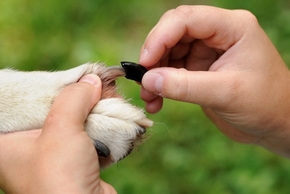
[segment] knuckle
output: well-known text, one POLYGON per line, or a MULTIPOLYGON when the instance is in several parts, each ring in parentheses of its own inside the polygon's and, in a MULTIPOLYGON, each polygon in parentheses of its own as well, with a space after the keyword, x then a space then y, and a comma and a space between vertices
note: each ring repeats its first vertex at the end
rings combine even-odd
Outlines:
POLYGON ((249 20, 256 21, 257 19, 253 13, 247 10, 238 10, 241 16, 243 16, 243 18, 245 18, 249 20))
POLYGON ((62 123, 60 119, 57 115, 58 114, 54 114, 52 111, 47 117, 45 121, 44 126, 49 127, 53 126, 56 127, 60 125, 62 123))
POLYGON ((174 12, 174 9, 171 9, 167 11, 163 14, 162 18, 169 16, 174 12))
POLYGON ((191 93, 192 93, 190 86, 190 82, 191 83, 187 73, 187 70, 181 67, 180 72, 178 75, 177 82, 178 84, 177 89, 178 87, 178 92, 179 96, 176 98, 181 99, 183 99, 185 101, 190 101, 192 97, 191 93))
POLYGON ((190 6, 184 5, 180 5, 182 6, 178 6, 174 11, 174 14, 181 19, 184 19, 192 17, 194 11, 192 7, 190 6))
POLYGON ((168 72, 167 76, 164 77, 164 85, 162 93, 162 96, 177 100, 187 100, 189 92, 189 83, 188 85, 186 70, 182 68, 180 69, 177 70, 179 71, 174 71, 168 72))
POLYGON ((247 10, 236 10, 237 18, 241 19, 242 21, 246 22, 246 24, 251 26, 256 25, 258 25, 258 20, 255 15, 251 12, 247 10))

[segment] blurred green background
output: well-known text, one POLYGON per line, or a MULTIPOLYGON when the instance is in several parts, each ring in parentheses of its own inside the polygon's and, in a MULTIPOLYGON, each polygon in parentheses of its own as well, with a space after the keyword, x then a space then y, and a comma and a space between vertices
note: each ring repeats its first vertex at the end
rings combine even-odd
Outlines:
MULTIPOLYGON (((255 14, 286 62, 290 65, 290 2, 281 0, 246 0, 242 1, 220 0, 178 0, 148 0, 144 1, 124 0, 113 1, 101 0, 45 0, 41 1, 33 0, 0 0, 0 68, 9 67, 24 70, 57 70, 70 68, 91 61, 103 61, 110 65, 118 65, 120 60, 138 61, 139 50, 147 34, 165 11, 183 4, 207 4, 232 9, 247 9, 255 14)), ((290 193, 290 168, 289 161, 258 147, 238 144, 224 137, 210 122, 203 114, 199 106, 166 100, 163 110, 157 114, 147 116, 156 122, 155 126, 148 130, 150 137, 147 141, 124 160, 100 173, 103 179, 114 186, 119 194, 158 194, 162 193, 173 194, 187 193, 226 194, 277 194, 290 193)), ((120 88, 133 103, 139 106, 144 106, 139 97, 139 86, 120 77, 118 81, 120 88)))

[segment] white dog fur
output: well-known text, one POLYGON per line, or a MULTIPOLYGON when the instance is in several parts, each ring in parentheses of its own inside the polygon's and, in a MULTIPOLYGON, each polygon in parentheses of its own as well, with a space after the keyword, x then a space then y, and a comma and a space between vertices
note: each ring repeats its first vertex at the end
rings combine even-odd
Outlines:
POLYGON ((48 113, 55 97, 60 93, 65 86, 77 82, 83 75, 93 73, 97 74, 101 78, 103 85, 102 98, 92 110, 86 121, 85 130, 94 142, 102 142, 110 151, 110 155, 106 157, 99 156, 100 164, 102 168, 118 161, 128 155, 135 145, 141 140, 146 128, 152 126, 153 122, 146 118, 142 110, 130 104, 116 93, 115 84, 115 79, 119 76, 123 76, 124 73, 121 67, 107 67, 101 64, 97 63, 95 64, 85 64, 69 70, 53 72, 38 71, 28 72, 24 72, 7 69, 0 70, 0 132, 6 133, 16 131, 37 129, 41 128, 48 113))

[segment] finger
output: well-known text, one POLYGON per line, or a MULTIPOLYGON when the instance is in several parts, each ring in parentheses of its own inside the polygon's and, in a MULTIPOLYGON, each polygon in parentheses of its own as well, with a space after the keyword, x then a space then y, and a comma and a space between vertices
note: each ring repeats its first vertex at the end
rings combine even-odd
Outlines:
POLYGON ((117 194, 117 193, 113 186, 110 185, 102 180, 100 180, 101 194, 117 194))
POLYGON ((152 93, 148 91, 143 87, 141 87, 141 89, 140 96, 143 101, 145 101, 146 105, 146 111, 150 113, 155 113, 159 111, 162 108, 163 104, 163 98, 156 94, 152 93))
POLYGON ((161 110, 161 109, 163 105, 163 97, 159 97, 159 96, 157 97, 153 100, 149 102, 146 103, 146 111, 149 113, 156 113, 161 110))
POLYGON ((207 46, 218 49, 226 50, 237 42, 242 36, 245 29, 245 15, 248 17, 252 15, 244 11, 234 11, 205 6, 181 6, 173 10, 171 10, 164 15, 150 33, 146 39, 141 51, 139 62, 144 66, 148 67, 157 63, 164 55, 168 49, 174 47, 179 41, 185 39, 182 37, 191 37, 195 39, 203 39, 207 46))
POLYGON ((205 45, 203 41, 199 40, 196 40, 190 44, 178 43, 171 49, 170 56, 170 61, 167 62, 167 66, 171 67, 180 68, 184 68, 188 70, 195 71, 206 71, 209 69, 213 62, 217 60, 222 53, 216 50, 212 49, 205 45))
POLYGON ((142 100, 146 102, 150 102, 154 100, 158 97, 158 94, 155 94, 148 91, 142 86, 141 87, 140 96, 142 100))
POLYGON ((218 72, 188 71, 184 69, 168 68, 163 67, 150 70, 145 74, 142 80, 142 86, 149 92, 156 94, 158 94, 163 97, 176 100, 198 104, 207 107, 213 107, 217 108, 223 106, 230 101, 237 92, 239 85, 239 77, 236 75, 237 73, 228 72, 224 73, 218 72))
POLYGON ((95 105, 100 98, 101 94, 101 81, 99 77, 93 74, 89 74, 81 78, 79 82, 71 85, 63 89, 60 95, 56 98, 48 115, 45 122, 44 127, 44 131, 51 132, 58 130, 58 133, 64 132, 66 134, 74 130, 83 130, 83 126, 86 119, 93 106, 95 105))

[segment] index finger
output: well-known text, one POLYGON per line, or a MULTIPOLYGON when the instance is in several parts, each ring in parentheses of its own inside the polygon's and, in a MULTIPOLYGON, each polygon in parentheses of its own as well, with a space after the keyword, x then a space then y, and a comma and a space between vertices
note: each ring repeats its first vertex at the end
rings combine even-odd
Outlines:
POLYGON ((185 42, 192 41, 195 39, 202 39, 206 45, 212 48, 223 50, 227 50, 239 40, 241 39, 245 30, 245 19, 242 14, 241 17, 237 17, 237 14, 245 13, 238 10, 228 10, 214 7, 204 6, 181 6, 165 13, 157 24, 148 35, 143 46, 142 46, 139 63, 146 67, 149 67, 157 63, 169 53, 168 50, 175 46, 180 41, 185 42))

